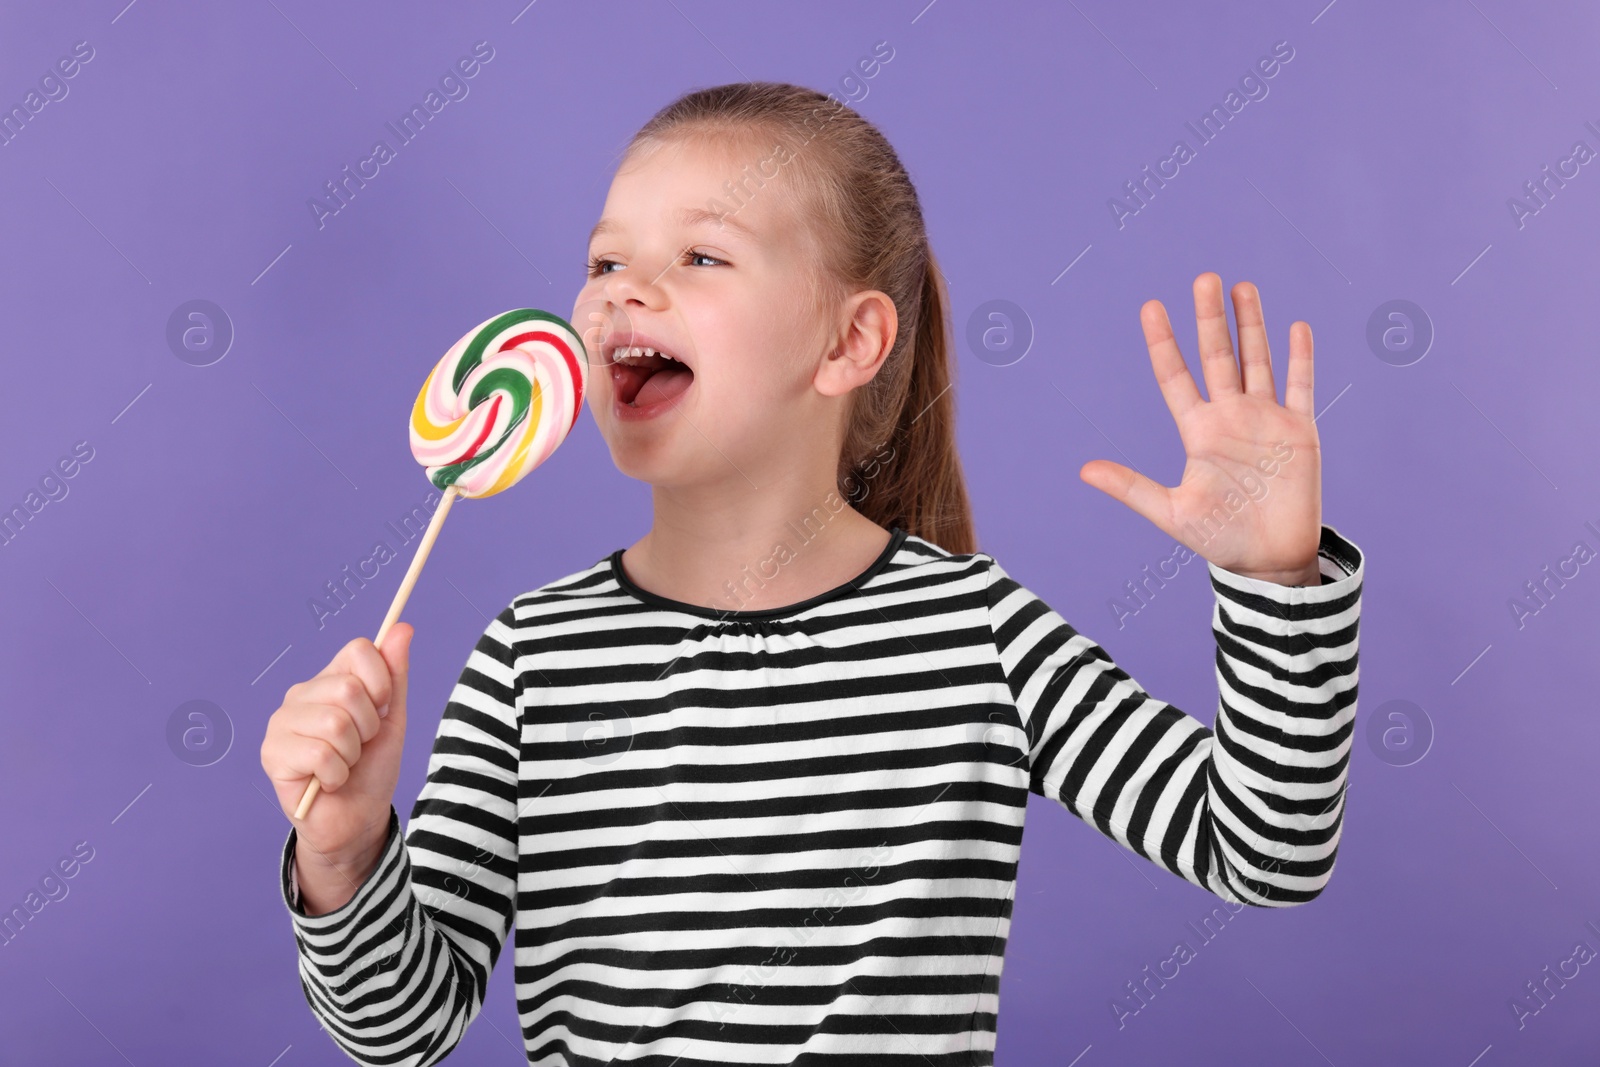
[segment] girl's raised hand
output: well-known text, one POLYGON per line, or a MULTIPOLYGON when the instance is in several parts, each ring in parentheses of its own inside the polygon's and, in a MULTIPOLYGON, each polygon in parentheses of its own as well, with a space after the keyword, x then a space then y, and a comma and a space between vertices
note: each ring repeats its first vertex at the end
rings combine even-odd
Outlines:
POLYGON ((1321 533, 1320 448, 1314 420, 1312 337, 1309 324, 1299 320, 1291 325, 1285 404, 1277 401, 1259 292, 1251 282, 1239 282, 1232 291, 1241 357, 1236 359, 1222 299, 1222 282, 1215 272, 1202 273, 1193 284, 1201 362, 1209 399, 1202 399, 1176 343, 1164 306, 1153 298, 1142 306, 1140 316, 1154 372, 1187 454, 1180 485, 1170 489, 1121 464, 1100 458, 1080 469, 1081 479, 1125 504, 1216 566, 1257 579, 1287 585, 1314 585, 1320 583, 1317 555, 1321 533))

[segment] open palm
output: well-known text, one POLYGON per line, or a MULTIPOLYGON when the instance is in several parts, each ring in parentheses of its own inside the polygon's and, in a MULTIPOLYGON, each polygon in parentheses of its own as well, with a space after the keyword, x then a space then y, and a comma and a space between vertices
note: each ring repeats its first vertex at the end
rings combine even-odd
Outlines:
POLYGON ((1257 579, 1291 585, 1315 584, 1319 581, 1316 560, 1321 531, 1320 450, 1314 419, 1312 338, 1309 323, 1292 323, 1285 402, 1278 404, 1259 292, 1251 282, 1240 282, 1231 290, 1240 341, 1237 359, 1224 308, 1220 275, 1206 271, 1193 282, 1201 362, 1208 398, 1203 400, 1177 346, 1165 307, 1154 299, 1143 304, 1140 315, 1154 373, 1185 447, 1186 463, 1179 486, 1170 489, 1121 464, 1098 458, 1080 469, 1081 479, 1128 506, 1216 566, 1257 579))

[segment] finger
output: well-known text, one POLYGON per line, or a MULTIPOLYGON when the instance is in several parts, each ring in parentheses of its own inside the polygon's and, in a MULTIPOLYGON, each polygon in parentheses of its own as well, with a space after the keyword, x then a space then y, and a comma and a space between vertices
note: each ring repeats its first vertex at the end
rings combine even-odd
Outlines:
POLYGON ((1221 277, 1214 272, 1204 272, 1196 278, 1193 289, 1201 365, 1207 388, 1207 399, 1213 401, 1224 395, 1237 394, 1241 391, 1238 366, 1222 298, 1221 277))
POLYGON ((285 748, 284 765, 288 772, 298 779, 316 778, 322 790, 331 792, 336 790, 348 780, 351 768, 335 747, 318 738, 301 736, 285 748))
POLYGON ((1132 469, 1108 460, 1093 460, 1083 466, 1079 473, 1082 480, 1123 503, 1170 535, 1175 536, 1170 520, 1171 513, 1170 490, 1132 469))
POLYGON ((339 674, 318 677, 307 683, 299 703, 317 706, 332 706, 344 711, 353 724, 359 740, 365 742, 375 736, 381 725, 380 717, 364 683, 353 674, 339 674))
POLYGON ((369 638, 355 638, 344 646, 325 670, 323 675, 353 674, 363 683, 374 707, 384 706, 390 700, 391 672, 381 653, 369 638))
POLYGON ((1315 419, 1313 388, 1314 376, 1313 343, 1312 332, 1309 323, 1298 321, 1290 326, 1290 348, 1284 405, 1291 410, 1315 419))
POLYGON ((391 677, 391 690, 387 714, 391 714, 398 708, 404 711, 409 670, 409 648, 414 635, 414 629, 409 623, 396 623, 386 637, 383 645, 379 650, 391 677))
POLYGON ((1244 393, 1262 396, 1277 402, 1271 362, 1270 349, 1259 291, 1253 283, 1242 281, 1231 289, 1238 334, 1244 393))
POLYGON ((351 715, 344 707, 328 704, 304 705, 297 716, 290 720, 289 725, 294 734, 329 744, 349 765, 359 761, 362 749, 362 741, 351 715))
POLYGON ((1176 343, 1169 319, 1162 304, 1156 300, 1149 300, 1141 308, 1140 317, 1154 373, 1166 403, 1175 421, 1180 421, 1186 411, 1203 401, 1176 343))

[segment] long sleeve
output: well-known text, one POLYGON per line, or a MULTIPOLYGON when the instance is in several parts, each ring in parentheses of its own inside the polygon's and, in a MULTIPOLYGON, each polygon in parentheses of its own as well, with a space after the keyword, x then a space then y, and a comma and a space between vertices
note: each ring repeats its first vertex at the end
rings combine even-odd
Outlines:
POLYGON ((392 806, 388 842, 377 867, 348 903, 332 912, 312 918, 301 911, 294 877, 295 831, 291 829, 281 860, 282 887, 298 944, 299 976, 308 1005, 338 1046, 359 1064, 416 1067, 437 1063, 456 1045, 481 1007, 490 974, 515 914, 516 820, 519 737, 512 607, 508 607, 483 631, 448 700, 434 742, 427 773, 403 838, 392 806))
POLYGON ((988 588, 989 615, 998 654, 1027 737, 1030 791, 1054 799, 1116 842, 1227 901, 1265 907, 1287 907, 1313 900, 1331 878, 1340 834, 1357 696, 1357 635, 1364 560, 1359 549, 1326 524, 1321 529, 1318 561, 1323 583, 1300 588, 1258 581, 1207 563, 1215 601, 1212 623, 1219 699, 1214 728, 1150 695, 1099 647, 993 563, 988 588))

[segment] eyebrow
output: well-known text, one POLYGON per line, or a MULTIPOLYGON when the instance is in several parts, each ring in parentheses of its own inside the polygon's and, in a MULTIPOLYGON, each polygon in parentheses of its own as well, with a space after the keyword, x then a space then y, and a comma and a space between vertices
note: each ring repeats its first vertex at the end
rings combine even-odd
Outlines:
MULTIPOLYGON (((734 231, 753 241, 758 236, 751 228, 735 219, 733 212, 720 213, 703 208, 685 208, 680 211, 678 217, 681 224, 693 226, 697 225, 718 224, 734 231)), ((588 240, 592 244, 596 237, 622 229, 621 224, 613 219, 604 217, 594 226, 588 240)))

